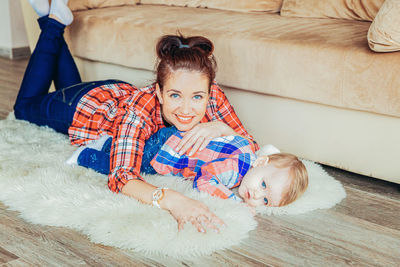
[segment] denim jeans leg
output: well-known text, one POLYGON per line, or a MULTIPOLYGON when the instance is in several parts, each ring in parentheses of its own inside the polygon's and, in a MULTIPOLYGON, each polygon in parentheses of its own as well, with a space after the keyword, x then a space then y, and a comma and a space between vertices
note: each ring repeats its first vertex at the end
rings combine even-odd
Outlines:
MULTIPOLYGON (((54 83, 56 90, 68 87, 82 82, 79 72, 72 56, 70 52, 63 36, 61 36, 62 40, 62 44, 60 50, 58 54, 58 58, 56 70, 52 79, 54 83)), ((44 30, 48 22, 49 16, 44 16, 40 18, 39 17, 38 22, 41 30, 44 30)))
MULTIPOLYGON (((47 94, 54 76, 58 60, 58 56, 63 43, 63 39, 62 37, 65 26, 62 24, 52 19, 48 19, 48 21, 41 33, 34 51, 32 54, 25 72, 23 80, 20 87, 15 106, 22 104, 29 98, 47 94)), ((16 109, 16 117, 18 114, 19 109, 16 109)))
POLYGON ((42 95, 32 98, 30 98, 25 102, 20 111, 23 115, 23 119, 41 126, 47 126, 63 134, 68 134, 68 130, 73 120, 77 105, 82 96, 89 92, 89 91, 103 82, 102 80, 98 82, 87 82, 78 84, 49 93, 43 96, 42 95))
POLYGON ((65 26, 54 19, 48 18, 41 18, 38 20, 42 30, 38 42, 28 64, 17 98, 14 108, 16 118, 26 120, 41 126, 46 125, 62 133, 67 133, 75 111, 75 107, 68 105, 62 94, 57 91, 49 94, 48 92, 58 66, 60 53, 65 42, 63 36, 65 26))
POLYGON ((72 122, 73 114, 76 108, 69 105, 63 101, 59 90, 55 92, 51 93, 44 96, 40 96, 33 98, 23 104, 23 109, 19 110, 19 115, 20 113, 23 119, 40 126, 47 126, 61 133, 66 134, 68 133, 68 129, 72 122))

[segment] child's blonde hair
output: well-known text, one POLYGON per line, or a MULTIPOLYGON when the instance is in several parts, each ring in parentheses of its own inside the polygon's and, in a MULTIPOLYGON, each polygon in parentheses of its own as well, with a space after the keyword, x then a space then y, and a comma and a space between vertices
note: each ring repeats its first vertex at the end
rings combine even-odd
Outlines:
POLYGON ((289 168, 289 178, 292 180, 284 195, 279 205, 280 206, 288 205, 293 202, 301 196, 305 191, 308 185, 308 174, 306 169, 303 163, 295 156, 291 154, 285 153, 279 153, 273 154, 268 156, 269 160, 268 162, 272 164, 277 168, 289 168))

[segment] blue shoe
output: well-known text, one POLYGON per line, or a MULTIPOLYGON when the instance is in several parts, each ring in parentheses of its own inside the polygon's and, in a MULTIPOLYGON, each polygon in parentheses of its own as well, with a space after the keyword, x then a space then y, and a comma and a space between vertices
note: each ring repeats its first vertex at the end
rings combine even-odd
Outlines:
POLYGON ((108 175, 109 174, 110 162, 110 155, 102 151, 99 151, 95 149, 91 148, 86 148, 81 151, 81 152, 78 157, 77 161, 79 166, 81 166, 95 170, 97 172, 108 175))
POLYGON ((106 153, 110 154, 111 147, 112 137, 108 135, 104 135, 99 138, 100 139, 93 140, 86 145, 79 147, 71 156, 71 157, 65 162, 70 165, 75 165, 79 163, 77 161, 80 154, 83 150, 87 148, 91 148, 96 150, 99 151, 103 151, 106 153))

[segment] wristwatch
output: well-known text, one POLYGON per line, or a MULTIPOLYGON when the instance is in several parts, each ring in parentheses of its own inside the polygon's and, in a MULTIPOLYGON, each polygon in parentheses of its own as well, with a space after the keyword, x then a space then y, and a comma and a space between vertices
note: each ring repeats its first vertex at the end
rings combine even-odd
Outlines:
POLYGON ((161 209, 160 205, 160 201, 164 198, 166 188, 167 189, 169 188, 163 187, 159 187, 153 191, 152 196, 152 202, 153 206, 155 206, 161 209))

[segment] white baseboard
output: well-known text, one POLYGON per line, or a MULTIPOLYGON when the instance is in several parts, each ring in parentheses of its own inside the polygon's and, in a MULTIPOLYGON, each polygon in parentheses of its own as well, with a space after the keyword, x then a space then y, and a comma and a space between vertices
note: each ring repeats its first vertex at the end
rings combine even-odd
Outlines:
POLYGON ((0 47, 0 57, 3 57, 11 59, 15 59, 28 58, 31 54, 30 49, 27 45, 26 47, 10 48, 8 48, 0 47))

